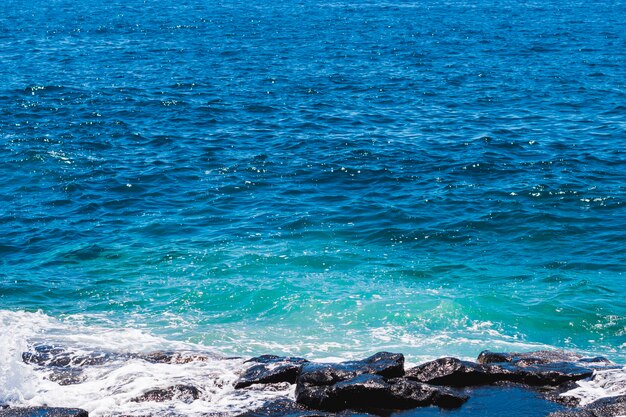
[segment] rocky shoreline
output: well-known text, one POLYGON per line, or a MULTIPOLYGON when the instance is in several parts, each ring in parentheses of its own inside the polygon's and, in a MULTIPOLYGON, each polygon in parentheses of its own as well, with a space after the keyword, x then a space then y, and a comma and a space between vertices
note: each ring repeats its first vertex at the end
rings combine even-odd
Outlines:
MULTIPOLYGON (((283 396, 267 402, 260 408, 241 414, 237 417, 279 417, 381 416, 404 415, 408 416, 435 415, 444 411, 451 416, 470 416, 499 415, 503 412, 510 416, 519 415, 559 417, 613 417, 626 415, 626 394, 603 398, 588 404, 581 404, 578 397, 567 394, 582 380, 593 380, 598 372, 623 368, 602 357, 589 358, 575 353, 560 351, 538 351, 522 353, 482 351, 475 362, 446 357, 407 368, 402 353, 379 352, 362 360, 333 363, 312 362, 304 358, 264 355, 246 360, 233 386, 234 390, 281 390, 288 386, 296 388, 294 398, 283 396), (527 410, 529 401, 533 402, 532 411, 527 410), (494 404, 501 408, 488 411, 494 404)), ((55 346, 37 346, 34 352, 23 352, 22 361, 33 366, 53 369, 50 379, 62 385, 80 383, 82 366, 102 364, 117 358, 114 354, 98 352, 86 355, 77 355, 55 346)), ((151 389, 130 400, 139 403, 150 401, 160 402, 176 400, 191 403, 202 395, 201 388, 180 384, 162 388, 151 389)), ((88 417, 87 411, 74 408, 34 407, 11 407, 4 405, 0 410, 0 417, 88 417)), ((189 363, 209 360, 209 355, 191 352, 153 352, 146 354, 125 355, 154 363, 189 363)))

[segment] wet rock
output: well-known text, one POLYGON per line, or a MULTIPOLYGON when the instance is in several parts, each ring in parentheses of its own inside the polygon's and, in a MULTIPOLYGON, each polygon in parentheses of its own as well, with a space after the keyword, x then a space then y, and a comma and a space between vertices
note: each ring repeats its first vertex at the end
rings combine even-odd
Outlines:
POLYGON ((410 408, 435 405, 441 408, 450 409, 457 408, 467 401, 468 397, 459 393, 443 387, 435 387, 405 378, 396 378, 388 381, 391 386, 391 392, 393 396, 393 408, 410 408))
POLYGON ((535 386, 557 386, 567 382, 581 380, 592 376, 593 370, 589 368, 583 367, 571 362, 555 362, 551 363, 535 364, 527 366, 514 365, 506 368, 512 373, 509 380, 535 386))
POLYGON ((88 417, 88 412, 84 410, 76 408, 43 407, 25 407, 23 408, 14 408, 0 409, 0 417, 88 417))
POLYGON ((602 365, 611 365, 612 362, 603 357, 586 358, 579 354, 572 352, 568 352, 560 350, 547 350, 522 353, 510 352, 506 353, 500 352, 493 352, 486 350, 479 354, 477 361, 480 364, 511 363, 522 367, 534 365, 556 363, 578 363, 602 365))
POLYGON ((264 355, 246 361, 246 363, 253 363, 256 364, 246 369, 239 379, 236 382, 234 386, 237 389, 245 388, 253 384, 272 384, 286 382, 293 384, 299 376, 303 364, 308 363, 307 359, 290 357, 282 357, 271 355, 264 355))
POLYGON ((300 376, 297 381, 299 384, 322 385, 330 385, 353 378, 362 374, 374 374, 389 378, 399 377, 404 375, 404 357, 402 354, 385 352, 380 352, 360 361, 351 361, 339 363, 307 363, 303 365, 300 376))
POLYGON ((176 385, 167 388, 150 390, 138 397, 131 399, 134 402, 143 402, 150 401, 161 402, 175 399, 186 403, 190 403, 199 398, 201 393, 199 389, 190 385, 176 385))
POLYGON ((316 386, 312 385, 299 384, 296 389, 296 399, 298 403, 314 408, 333 411, 348 409, 405 409, 426 406, 435 405, 445 408, 455 408, 461 406, 468 398, 455 393, 447 388, 431 386, 403 378, 394 378, 387 380, 380 375, 372 374, 361 374, 351 379, 331 385, 316 386))
POLYGON ((419 365, 406 371, 406 377, 415 381, 432 384, 460 387, 473 386, 489 384, 506 379, 509 372, 499 367, 489 367, 471 362, 451 357, 446 357, 419 365))
POLYGON ((563 405, 567 407, 576 407, 580 404, 580 399, 572 396, 562 395, 569 391, 578 387, 575 381, 569 381, 557 386, 547 386, 537 387, 536 391, 541 395, 541 397, 549 401, 563 405))
POLYGON ((351 408, 390 408, 390 404, 394 398, 391 392, 391 386, 380 375, 370 374, 361 374, 349 380, 340 382, 331 387, 328 397, 328 401, 324 408, 339 410, 351 408))
POLYGON ((626 395, 610 397, 601 399, 581 408, 572 410, 561 411, 549 414, 549 417, 610 417, 626 415, 626 395))
POLYGON ((260 363, 264 364, 285 362, 296 363, 301 363, 301 364, 309 362, 309 361, 303 358, 297 357, 283 357, 275 355, 260 355, 262 356, 254 357, 244 362, 245 363, 260 363))
POLYGON ((503 353, 497 356, 483 357, 483 363, 476 363, 448 357, 429 362, 407 370, 405 375, 410 379, 431 384, 461 387, 485 385, 501 381, 506 381, 535 386, 557 386, 570 381, 574 381, 590 377, 593 373, 592 369, 580 366, 571 362, 553 362, 556 358, 551 359, 543 358, 532 358, 528 357, 515 359, 510 357, 505 358, 503 353), (498 360, 507 359, 503 362, 490 362, 490 360, 498 360))
POLYGON ((315 409, 329 410, 333 408, 333 403, 331 395, 332 385, 326 385, 320 386, 297 383, 295 393, 296 403, 315 409))

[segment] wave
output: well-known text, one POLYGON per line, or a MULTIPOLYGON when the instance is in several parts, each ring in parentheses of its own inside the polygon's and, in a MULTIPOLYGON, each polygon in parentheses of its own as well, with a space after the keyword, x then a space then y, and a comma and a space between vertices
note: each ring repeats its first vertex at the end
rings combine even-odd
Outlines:
POLYGON ((0 311, 0 328, 4 339, 0 347, 0 402, 14 406, 34 406, 43 405, 84 408, 91 416, 140 415, 162 416, 171 414, 193 416, 212 414, 236 414, 259 406, 269 399, 279 396, 292 395, 288 386, 273 392, 251 390, 235 391, 233 385, 243 364, 243 359, 226 357, 203 346, 166 340, 136 329, 87 326, 81 323, 81 316, 60 321, 42 313, 0 311), (138 401, 142 394, 154 389, 165 389, 174 386, 190 386, 199 389, 199 397, 194 401, 179 396, 163 402, 138 401), (157 360, 162 353, 170 360, 157 360))
MULTIPOLYGON (((214 415, 233 415, 259 407, 268 400, 283 397, 294 398, 294 388, 286 383, 269 390, 253 389, 235 390, 233 386, 245 366, 245 358, 229 357, 212 347, 155 336, 146 331, 130 327, 116 327, 104 318, 78 315, 55 318, 40 312, 31 312, 0 310, 0 330, 4 340, 0 347, 0 403, 15 406, 58 406, 83 408, 93 416, 183 415, 187 416, 214 415), (160 402, 144 399, 154 389, 171 389, 177 387, 170 399, 160 402), (99 318, 99 325, 86 324, 99 318)), ((402 351, 408 345, 424 353, 410 357, 409 364, 413 364, 446 354, 445 349, 456 351, 460 345, 511 351, 527 351, 553 348, 549 346, 524 342, 501 334, 493 324, 488 322, 472 322, 467 329, 477 337, 460 337, 442 332, 434 335, 428 340, 398 328, 371 328, 371 348, 402 351)), ((578 386, 564 395, 579 398, 582 406, 601 398, 626 393, 626 367, 596 371, 591 379, 578 382, 578 386)), ((338 356, 319 357, 324 351, 323 346, 318 352, 318 359, 331 362, 357 358, 368 348, 356 345, 354 351, 338 356)), ((267 348, 282 352, 288 347, 268 344, 267 348)))

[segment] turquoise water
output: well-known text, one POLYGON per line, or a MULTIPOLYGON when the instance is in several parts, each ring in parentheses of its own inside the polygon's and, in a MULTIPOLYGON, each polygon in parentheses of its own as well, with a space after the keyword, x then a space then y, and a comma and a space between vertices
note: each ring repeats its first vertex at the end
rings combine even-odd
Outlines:
POLYGON ((135 328, 168 340, 196 343, 229 355, 296 354, 311 357, 358 357, 381 349, 405 352, 412 361, 446 355, 474 357, 483 349, 525 350, 558 347, 605 355, 616 361, 626 361, 626 89, 626 3, 567 1, 397 2, 240 2, 40 1, 4 1, 0 7, 0 307, 4 312, 29 311, 88 327, 135 328))

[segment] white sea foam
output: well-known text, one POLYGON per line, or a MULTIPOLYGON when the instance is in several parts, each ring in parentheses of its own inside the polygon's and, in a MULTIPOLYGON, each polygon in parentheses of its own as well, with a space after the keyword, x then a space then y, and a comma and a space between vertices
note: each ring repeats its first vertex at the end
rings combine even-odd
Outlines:
POLYGON ((579 398, 581 405, 587 405, 602 398, 622 395, 626 395, 626 367, 613 369, 596 370, 590 379, 577 382, 578 387, 571 390, 561 395, 564 396, 579 398))
MULTIPOLYGON (((233 384, 244 367, 244 359, 229 359, 203 345, 168 340, 131 327, 121 328, 110 325, 90 325, 94 317, 71 316, 64 319, 56 319, 41 313, 19 312, 0 310, 0 404, 65 406, 85 408, 94 417, 125 415, 196 416, 211 414, 233 415, 259 406, 269 399, 294 396, 294 387, 287 384, 275 387, 274 391, 256 389, 234 390, 233 384), (58 378, 59 372, 69 369, 25 363, 22 357, 23 352, 37 353, 36 347, 57 346, 74 360, 79 373, 73 384, 61 385, 58 378), (179 399, 161 402, 136 402, 132 400, 153 389, 171 387, 177 385, 190 385, 200 389, 200 397, 194 401, 179 399), (156 351, 175 351, 182 355, 201 356, 202 360, 178 361, 174 363, 156 363, 146 360, 145 354, 156 351), (106 358, 102 363, 81 363, 80 358, 93 358, 95 354, 106 358)), ((467 322, 464 334, 440 332, 426 336, 409 332, 406 328, 394 326, 370 329, 367 346, 357 335, 351 347, 320 341, 313 347, 315 340, 304 337, 300 340, 301 346, 285 346, 275 342, 256 340, 257 347, 266 353, 307 351, 309 359, 328 362, 362 358, 379 349, 407 353, 407 367, 445 355, 451 355, 472 360, 484 348, 507 351, 525 351, 547 349, 552 347, 527 342, 501 332, 492 322, 467 322), (468 346, 477 348, 469 355, 468 346)), ((603 397, 626 394, 626 369, 597 370, 591 380, 579 382, 579 386, 565 394, 579 398, 584 405, 603 397)))
POLYGON ((59 321, 40 313, 0 311, 0 332, 2 339, 0 346, 0 402, 12 405, 38 405, 79 407, 88 410, 92 416, 124 415, 177 415, 196 416, 210 414, 234 414, 257 407, 268 399, 283 396, 293 396, 292 387, 281 387, 273 392, 257 390, 234 390, 233 385, 243 367, 243 359, 227 359, 198 345, 168 341, 135 329, 111 329, 77 324, 76 318, 67 322, 59 321), (103 351, 110 353, 110 359, 104 363, 80 367, 80 383, 61 385, 51 379, 58 370, 51 367, 27 364, 22 361, 22 352, 34 352, 34 346, 42 343, 62 347, 75 358, 103 351), (176 400, 160 402, 134 402, 133 399, 152 389, 170 387, 176 385, 191 385, 200 389, 200 398, 191 402, 176 400), (202 353, 203 360, 197 360, 184 363, 153 363, 131 354, 158 350, 169 350, 202 353))

